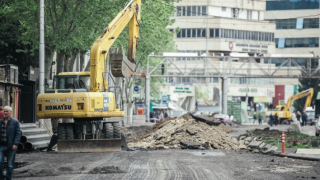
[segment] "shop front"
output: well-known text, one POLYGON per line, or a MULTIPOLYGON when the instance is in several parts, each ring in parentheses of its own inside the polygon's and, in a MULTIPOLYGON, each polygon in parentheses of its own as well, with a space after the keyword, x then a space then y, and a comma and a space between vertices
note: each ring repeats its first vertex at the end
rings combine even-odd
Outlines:
POLYGON ((274 92, 274 87, 247 87, 249 88, 243 87, 233 87, 228 89, 228 96, 231 97, 232 97, 233 101, 245 101, 245 100, 248 95, 248 103, 252 101, 255 103, 271 103, 275 93, 274 92))
POLYGON ((19 103, 20 89, 21 85, 18 82, 18 67, 14 65, 0 65, 0 106, 11 106, 13 110, 12 115, 13 117, 18 119, 19 117, 19 103))

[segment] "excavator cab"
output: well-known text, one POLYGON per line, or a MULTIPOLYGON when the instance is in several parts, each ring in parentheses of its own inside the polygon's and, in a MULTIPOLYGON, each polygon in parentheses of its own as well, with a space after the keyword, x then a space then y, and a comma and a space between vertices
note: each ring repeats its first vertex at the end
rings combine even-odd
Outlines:
POLYGON ((85 89, 88 91, 90 88, 90 76, 88 75, 57 75, 54 77, 53 84, 53 89, 85 89))

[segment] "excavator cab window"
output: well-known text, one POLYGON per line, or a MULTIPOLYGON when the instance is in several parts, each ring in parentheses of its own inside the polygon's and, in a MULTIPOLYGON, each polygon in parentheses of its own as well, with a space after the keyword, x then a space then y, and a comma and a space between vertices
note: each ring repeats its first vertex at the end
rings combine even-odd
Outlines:
POLYGON ((53 85, 54 89, 84 89, 88 90, 90 86, 90 76, 84 75, 83 76, 75 75, 70 76, 60 75, 54 77, 54 81, 53 85))

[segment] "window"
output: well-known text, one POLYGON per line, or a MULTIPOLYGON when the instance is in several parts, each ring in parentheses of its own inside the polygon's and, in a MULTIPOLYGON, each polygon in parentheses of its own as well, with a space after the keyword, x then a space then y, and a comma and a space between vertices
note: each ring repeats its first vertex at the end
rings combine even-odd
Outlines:
MULTIPOLYGON (((284 48, 292 48, 309 47, 319 47, 319 39, 318 37, 316 38, 284 38, 279 38, 284 40, 281 41, 284 41, 284 48)), ((276 48, 280 48, 283 47, 277 44, 280 43, 278 37, 276 40, 276 48)))
POLYGON ((248 84, 246 83, 253 85, 274 85, 274 83, 273 78, 244 78, 240 77, 242 78, 230 78, 230 84, 248 84))
POLYGON ((193 16, 197 16, 197 7, 196 6, 192 6, 192 13, 191 11, 192 15, 193 16))
POLYGON ((182 34, 181 37, 184 38, 186 37, 186 29, 181 29, 182 34))
POLYGON ((221 11, 226 11, 226 7, 221 7, 221 11))
POLYGON ((177 6, 177 16, 182 16, 182 7, 181 6, 177 6))
POLYGON ((182 16, 187 16, 187 8, 185 7, 182 8, 182 14, 183 12, 182 16))
POLYGON ((197 31, 198 33, 197 37, 206 37, 206 30, 204 29, 198 29, 197 31))
POLYGON ((215 29, 215 38, 219 38, 220 36, 219 37, 220 31, 220 29, 215 29))
POLYGON ((177 34, 177 38, 181 38, 181 28, 180 30, 177 34))
POLYGON ((252 18, 252 11, 251 10, 247 10, 247 19, 251 20, 252 18))
POLYGON ((201 6, 197 6, 197 16, 201 16, 202 15, 201 10, 201 6))
POLYGON ((319 18, 312 18, 308 19, 304 19, 303 23, 303 27, 304 29, 313 28, 319 28, 319 18))
POLYGON ((319 0, 287 0, 283 1, 267 1, 266 4, 266 9, 267 11, 278 10, 287 10, 304 9, 319 9, 319 0))
POLYGON ((213 38, 214 36, 214 29, 210 29, 209 34, 210 32, 210 38, 213 38))
POLYGON ((191 6, 187 6, 187 16, 191 16, 191 13, 192 9, 191 11, 191 6))
POLYGON ((271 20, 274 21, 276 24, 276 29, 296 29, 296 25, 297 21, 296 19, 278 19, 276 20, 271 20))
POLYGON ((235 18, 239 18, 239 9, 237 8, 232 8, 232 17, 235 18))
POLYGON ((198 29, 192 29, 192 36, 193 38, 197 37, 197 32, 196 34, 197 30, 198 29))
POLYGON ((274 42, 274 33, 259 32, 251 31, 234 30, 226 29, 210 29, 210 35, 209 33, 210 38, 225 38, 240 39, 256 41, 263 41, 274 42))
POLYGON ((177 11, 177 16, 205 16, 206 14, 206 6, 178 6, 176 7, 177 11))
POLYGON ((181 32, 177 33, 177 38, 201 38, 206 37, 206 29, 180 29, 180 31, 181 32))
POLYGON ((202 16, 206 16, 206 6, 202 6, 202 16))

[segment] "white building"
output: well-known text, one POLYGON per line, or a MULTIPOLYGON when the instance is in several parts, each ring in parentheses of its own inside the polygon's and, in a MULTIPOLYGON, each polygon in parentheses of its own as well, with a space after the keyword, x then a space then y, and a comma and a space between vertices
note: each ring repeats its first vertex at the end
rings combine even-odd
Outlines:
MULTIPOLYGON (((291 56, 300 55, 310 55, 310 51, 316 55, 319 53, 319 21, 314 19, 304 21, 306 27, 313 27, 312 29, 304 30, 305 34, 300 34, 301 30, 292 30, 291 34, 301 35, 299 37, 308 37, 308 46, 316 46, 303 49, 298 48, 282 49, 278 47, 280 38, 287 38, 292 36, 281 36, 284 34, 288 35, 290 33, 278 32, 279 24, 277 20, 289 16, 285 13, 281 12, 272 12, 278 15, 270 17, 269 6, 268 2, 264 1, 248 0, 229 0, 227 1, 219 0, 197 1, 191 0, 183 0, 175 4, 176 8, 176 13, 171 17, 175 19, 175 24, 168 26, 169 31, 174 32, 174 39, 179 52, 188 53, 196 53, 200 56, 229 56, 232 54, 245 54, 250 57, 271 56, 278 53, 279 59, 272 60, 272 68, 277 69, 286 58, 289 52, 291 56), (311 25, 314 20, 317 25, 311 25), (311 34, 315 34, 315 36, 311 38, 311 34)), ((178 67, 187 71, 189 70, 191 75, 203 74, 212 71, 212 77, 195 77, 191 78, 183 77, 175 77, 167 78, 166 93, 172 93, 171 90, 177 88, 191 87, 195 92, 194 98, 181 98, 189 101, 184 104, 193 104, 197 99, 201 105, 217 105, 217 99, 220 100, 222 82, 220 78, 215 77, 216 73, 213 68, 209 68, 204 65, 199 65, 200 58, 185 58, 175 58, 178 67)), ((240 98, 243 102, 246 96, 249 96, 249 101, 262 102, 272 102, 275 95, 275 85, 286 85, 292 89, 294 85, 300 84, 297 79, 255 78, 236 77, 228 79, 228 99, 236 100, 240 98), (250 90, 247 95, 246 91, 247 86, 250 90)), ((208 58, 210 62, 222 70, 227 65, 218 58, 208 58)), ((234 58, 232 64, 232 68, 240 68, 246 58, 234 58)), ((255 60, 261 68, 268 68, 267 59, 256 58, 255 60)), ((319 14, 319 5, 318 9, 308 12, 304 12, 306 16, 319 14)), ((173 69, 167 69, 169 75, 178 75, 182 73, 173 69)), ((262 75, 264 74, 256 69, 251 72, 251 74, 262 75)), ((292 73, 298 76, 300 71, 292 68, 292 73)), ((304 64, 304 60, 296 60, 298 64, 304 64)), ((286 43, 293 42, 296 40, 286 39, 286 43)), ((319 0, 310 0, 318 4, 319 0)), ((300 17, 304 14, 300 14, 293 17, 300 17)), ((285 74, 288 72, 277 72, 281 74, 285 74)), ((293 15, 295 12, 291 11, 289 14, 293 15)), ((292 96, 287 93, 286 97, 292 96)), ((181 97, 186 96, 180 93, 181 97)))
POLYGON ((269 20, 276 23, 275 39, 276 45, 276 54, 313 54, 316 56, 320 55, 319 39, 320 35, 319 22, 320 13, 319 4, 319 0, 286 0, 284 1, 267 1, 266 6, 265 19, 269 20))

